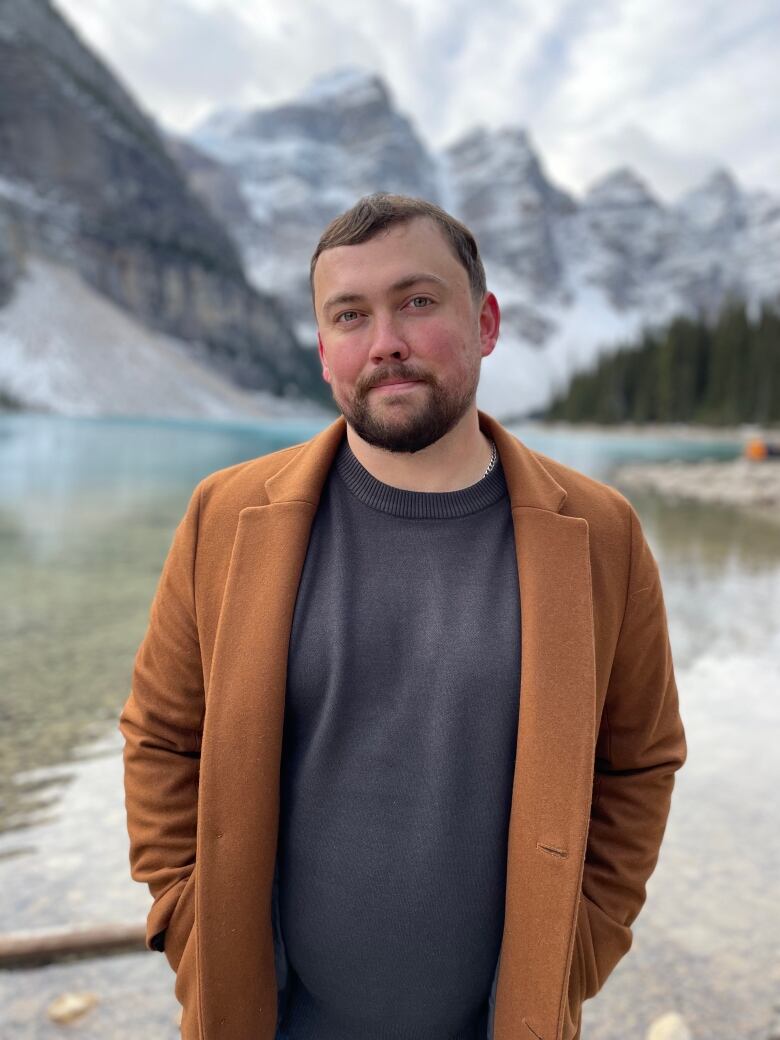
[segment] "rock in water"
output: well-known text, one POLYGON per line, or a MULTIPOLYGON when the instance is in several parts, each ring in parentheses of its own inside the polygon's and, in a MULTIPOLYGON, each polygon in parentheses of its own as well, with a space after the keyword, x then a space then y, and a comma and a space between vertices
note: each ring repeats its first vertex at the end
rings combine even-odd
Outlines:
POLYGON ((90 993, 65 993, 54 1000, 48 1009, 48 1016, 52 1021, 62 1024, 73 1022, 89 1012, 98 1002, 97 995, 90 993))

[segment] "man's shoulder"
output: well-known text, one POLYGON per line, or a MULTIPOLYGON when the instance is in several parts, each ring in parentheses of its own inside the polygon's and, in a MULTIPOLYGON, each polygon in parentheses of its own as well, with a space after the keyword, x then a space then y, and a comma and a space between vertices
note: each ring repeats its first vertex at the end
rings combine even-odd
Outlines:
POLYGON ((647 550, 644 533, 637 512, 629 500, 616 488, 539 452, 533 451, 534 457, 567 494, 560 510, 560 515, 585 519, 588 526, 588 540, 594 595, 602 603, 604 596, 617 596, 618 601, 624 602, 630 579, 633 558, 638 557, 647 550))
POLYGON ((235 511, 248 506, 268 504, 268 497, 265 485, 267 481, 287 465, 310 441, 303 441, 269 453, 227 466, 212 472, 202 479, 198 486, 202 503, 208 503, 211 507, 222 505, 235 511))
POLYGON ((560 510, 562 515, 584 518, 588 523, 592 538, 608 540, 630 537, 632 523, 639 524, 636 512, 627 497, 613 486, 586 474, 543 453, 529 449, 535 459, 566 492, 566 497, 560 510))
POLYGON ((514 491, 510 492, 517 503, 533 505, 536 501, 542 508, 552 508, 564 516, 584 518, 591 525, 615 529, 615 524, 620 530, 630 525, 633 510, 630 503, 618 489, 567 464, 533 447, 495 419, 482 413, 496 434, 501 430, 503 443, 510 456, 503 461, 514 471, 514 491))
MULTIPOLYGON (((567 493, 566 507, 576 503, 584 506, 595 505, 616 506, 620 509, 624 509, 628 502, 625 496, 616 488, 552 457, 538 451, 529 449, 540 464, 548 471, 567 493)), ((570 511, 565 507, 564 512, 570 511)))

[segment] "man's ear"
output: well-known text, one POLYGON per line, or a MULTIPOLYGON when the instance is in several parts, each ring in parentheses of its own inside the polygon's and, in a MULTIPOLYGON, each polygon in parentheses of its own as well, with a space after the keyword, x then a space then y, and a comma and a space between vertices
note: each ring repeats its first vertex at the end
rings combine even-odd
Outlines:
POLYGON ((329 369, 325 359, 323 342, 320 334, 318 330, 317 336, 318 348, 318 352, 322 367, 322 371, 323 379, 330 384, 331 379, 329 369))
POLYGON ((479 319, 481 350, 481 355, 484 357, 492 353, 497 341, 499 333, 501 316, 498 302, 493 292, 488 292, 483 300, 480 312, 479 319))

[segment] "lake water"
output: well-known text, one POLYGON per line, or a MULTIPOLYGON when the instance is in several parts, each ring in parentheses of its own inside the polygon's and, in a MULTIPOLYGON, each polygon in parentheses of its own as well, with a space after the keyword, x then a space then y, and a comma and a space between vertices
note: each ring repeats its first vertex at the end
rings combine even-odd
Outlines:
MULTIPOLYGON (((198 480, 211 471, 304 439, 320 428, 312 425, 228 426, 209 423, 76 420, 34 415, 0 416, 0 933, 69 924, 143 921, 149 902, 145 889, 129 880, 117 716, 129 690, 133 657, 146 627, 149 605, 175 527, 198 480)), ((643 911, 634 926, 634 947, 596 998, 585 1005, 583 1040, 642 1038, 653 1019, 670 1010, 684 1014, 695 1040, 768 1040, 780 1005, 780 754, 780 527, 709 506, 668 503, 652 495, 630 494, 661 568, 690 759, 678 777, 666 837, 643 911)), ((63 991, 91 990, 100 1002, 74 1029, 80 1037, 177 1037, 173 978, 163 957, 141 954, 0 974, 0 1036, 39 1038, 60 1035, 62 1029, 46 1021, 46 1006, 63 991)), ((740 450, 734 442, 512 426, 526 444, 609 482, 614 463, 638 458, 731 457, 740 450)))

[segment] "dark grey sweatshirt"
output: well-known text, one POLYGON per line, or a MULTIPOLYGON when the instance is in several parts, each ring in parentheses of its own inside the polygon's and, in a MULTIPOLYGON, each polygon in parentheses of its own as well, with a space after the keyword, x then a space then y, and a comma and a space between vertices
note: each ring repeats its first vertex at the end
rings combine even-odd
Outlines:
POLYGON ((486 1040, 488 997, 499 952, 504 916, 507 838, 518 721, 520 662, 520 603, 512 518, 500 461, 489 475, 463 491, 419 494, 377 482, 354 457, 345 439, 326 483, 314 523, 296 603, 289 650, 282 776, 279 860, 281 927, 290 967, 282 1032, 292 1040, 486 1040))

